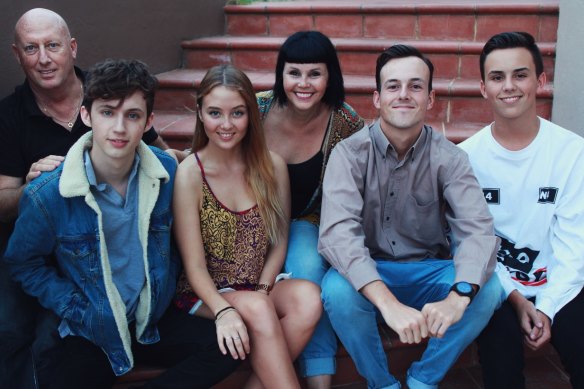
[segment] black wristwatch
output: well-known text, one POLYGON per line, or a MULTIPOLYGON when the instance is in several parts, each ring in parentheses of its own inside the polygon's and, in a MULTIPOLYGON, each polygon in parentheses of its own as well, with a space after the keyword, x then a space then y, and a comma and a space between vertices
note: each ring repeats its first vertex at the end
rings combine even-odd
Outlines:
POLYGON ((449 291, 453 291, 456 293, 461 296, 469 297, 471 303, 476 293, 477 293, 471 284, 463 281, 464 282, 458 282, 452 285, 452 286, 449 291))

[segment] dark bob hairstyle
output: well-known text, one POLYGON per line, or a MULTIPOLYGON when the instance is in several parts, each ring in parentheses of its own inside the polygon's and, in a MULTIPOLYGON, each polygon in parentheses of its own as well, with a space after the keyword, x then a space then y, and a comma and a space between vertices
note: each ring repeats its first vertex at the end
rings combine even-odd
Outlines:
POLYGON ((325 35, 318 31, 299 31, 288 37, 281 47, 279 51, 275 72, 275 83, 273 88, 274 98, 281 107, 288 101, 283 86, 283 72, 285 63, 296 63, 300 64, 313 63, 326 63, 329 78, 327 86, 323 99, 326 104, 334 108, 339 108, 345 100, 344 84, 342 74, 336 51, 330 39, 325 35))

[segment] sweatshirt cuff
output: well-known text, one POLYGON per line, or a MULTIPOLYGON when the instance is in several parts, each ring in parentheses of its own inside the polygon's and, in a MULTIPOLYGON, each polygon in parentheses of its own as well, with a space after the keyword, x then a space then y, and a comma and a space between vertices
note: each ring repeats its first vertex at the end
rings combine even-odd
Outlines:
POLYGON ((538 297, 537 299, 536 297, 536 302, 535 306, 537 310, 541 311, 549 317, 551 322, 553 323, 554 317, 556 313, 556 310, 557 304, 552 298, 546 297, 538 297))

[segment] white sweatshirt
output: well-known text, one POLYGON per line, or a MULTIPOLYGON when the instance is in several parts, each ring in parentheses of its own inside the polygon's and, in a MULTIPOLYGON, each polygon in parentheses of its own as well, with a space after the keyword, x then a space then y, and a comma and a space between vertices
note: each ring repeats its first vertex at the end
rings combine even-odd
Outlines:
POLYGON ((510 151, 501 146, 492 136, 490 124, 460 145, 468 154, 473 168, 494 218, 496 234, 501 237, 502 243, 499 251, 496 272, 507 295, 516 290, 527 298, 536 297, 536 308, 546 314, 552 320, 557 312, 577 295, 584 286, 584 139, 577 135, 550 122, 540 118, 540 129, 532 143, 522 150, 510 151))

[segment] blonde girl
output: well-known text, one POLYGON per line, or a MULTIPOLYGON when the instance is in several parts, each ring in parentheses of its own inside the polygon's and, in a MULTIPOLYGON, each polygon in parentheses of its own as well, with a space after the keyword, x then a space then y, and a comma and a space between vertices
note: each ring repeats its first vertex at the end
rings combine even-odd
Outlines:
POLYGON ((320 290, 314 283, 302 280, 275 281, 283 265, 286 252, 290 201, 287 169, 283 159, 267 150, 252 84, 244 73, 229 65, 220 65, 209 70, 201 83, 197 97, 197 122, 191 154, 180 165, 177 172, 174 195, 175 235, 184 266, 175 301, 178 307, 192 314, 216 320, 218 346, 224 354, 229 353, 236 359, 245 359, 249 354, 253 371, 245 388, 300 388, 292 363, 307 343, 321 314, 320 290))

